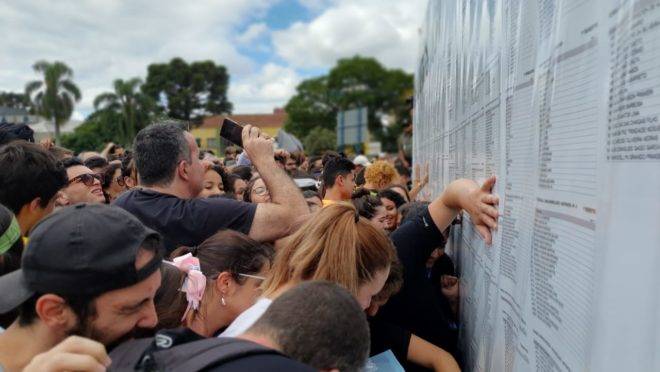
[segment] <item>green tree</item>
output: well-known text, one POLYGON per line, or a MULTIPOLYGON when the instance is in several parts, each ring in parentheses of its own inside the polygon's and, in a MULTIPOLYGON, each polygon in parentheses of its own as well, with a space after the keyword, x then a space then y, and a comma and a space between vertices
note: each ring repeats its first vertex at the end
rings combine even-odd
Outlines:
POLYGON ((148 74, 142 89, 146 94, 156 101, 161 112, 172 118, 189 121, 198 121, 203 117, 209 115, 231 113, 232 105, 227 98, 227 92, 229 81, 229 76, 224 66, 216 64, 212 61, 200 61, 189 64, 180 58, 174 58, 168 63, 152 64, 148 66, 148 74))
POLYGON ((403 123, 409 120, 405 101, 413 86, 413 76, 398 69, 386 69, 375 59, 356 56, 352 58, 340 59, 330 71, 328 75, 303 81, 298 87, 296 95, 287 103, 286 108, 289 117, 285 127, 294 134, 303 137, 317 126, 334 130, 336 126, 336 115, 338 111, 361 107, 368 107, 368 127, 373 136, 382 142, 385 149, 391 151, 396 150, 396 138, 401 131, 403 123), (391 124, 387 127, 381 124, 386 117, 391 124))
POLYGON ((308 79, 300 83, 297 87, 297 94, 291 98, 285 107, 285 110, 288 114, 288 118, 284 129, 301 138, 305 136, 314 128, 319 127, 334 130, 336 126, 336 109, 329 100, 327 84, 327 76, 323 77, 308 79))
POLYGON ((142 81, 138 78, 133 78, 127 81, 120 79, 115 80, 113 86, 115 91, 103 93, 97 96, 94 101, 94 106, 96 110, 107 110, 120 114, 120 118, 117 122, 118 136, 118 142, 126 145, 130 143, 138 131, 147 125, 150 119, 150 116, 155 107, 155 102, 148 96, 140 91, 142 81))
POLYGON ((24 109, 29 111, 31 109, 29 100, 27 96, 22 93, 6 92, 0 92, 0 106, 13 108, 18 109, 24 109))
POLYGON ((105 145, 109 142, 121 143, 120 138, 119 129, 117 123, 121 121, 122 117, 121 113, 110 110, 102 110, 95 112, 88 116, 86 120, 71 133, 62 136, 62 145, 76 152, 87 151, 101 151, 105 145))
POLYGON ((328 150, 335 150, 337 140, 335 131, 320 127, 316 127, 309 132, 303 139, 303 144, 306 152, 310 155, 319 155, 328 150))
POLYGON ((81 99, 81 94, 79 88, 72 82, 73 72, 67 65, 62 62, 57 61, 53 62, 39 61, 32 66, 35 72, 43 75, 43 79, 30 82, 26 85, 26 94, 30 99, 34 112, 53 122, 55 129, 55 136, 56 144, 60 145, 60 125, 67 121, 71 116, 75 103, 81 99))

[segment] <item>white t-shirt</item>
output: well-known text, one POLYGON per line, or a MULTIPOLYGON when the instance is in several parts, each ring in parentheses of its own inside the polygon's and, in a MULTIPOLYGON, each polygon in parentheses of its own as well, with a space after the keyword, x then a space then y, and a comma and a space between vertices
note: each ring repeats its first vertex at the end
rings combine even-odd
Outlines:
POLYGON ((252 306, 239 315, 228 327, 225 331, 221 333, 218 337, 235 337, 243 333, 249 329, 265 312, 272 303, 272 300, 264 297, 262 297, 252 306))

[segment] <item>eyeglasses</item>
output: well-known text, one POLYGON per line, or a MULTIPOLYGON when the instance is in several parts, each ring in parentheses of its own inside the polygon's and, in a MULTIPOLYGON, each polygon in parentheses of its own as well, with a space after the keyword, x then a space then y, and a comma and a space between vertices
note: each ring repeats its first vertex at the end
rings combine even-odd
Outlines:
POLYGON ((71 179, 68 183, 69 185, 75 183, 80 182, 84 184, 86 186, 90 187, 94 185, 95 180, 97 180, 101 183, 103 183, 103 178, 101 175, 92 173, 88 173, 86 174, 82 174, 75 177, 71 179))
POLYGON ((254 188, 253 191, 256 195, 262 196, 268 193, 268 191, 266 187, 256 187, 258 188, 254 188))

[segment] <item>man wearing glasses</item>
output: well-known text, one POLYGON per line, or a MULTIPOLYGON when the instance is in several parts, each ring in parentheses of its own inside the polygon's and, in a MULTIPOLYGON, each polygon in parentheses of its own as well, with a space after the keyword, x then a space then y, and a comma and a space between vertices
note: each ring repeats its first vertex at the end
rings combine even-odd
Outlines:
POLYGON ((87 167, 77 158, 66 159, 64 163, 67 173, 68 181, 67 185, 60 191, 60 195, 57 201, 57 206, 65 206, 83 202, 92 203, 107 203, 102 188, 102 176, 95 173, 87 167))

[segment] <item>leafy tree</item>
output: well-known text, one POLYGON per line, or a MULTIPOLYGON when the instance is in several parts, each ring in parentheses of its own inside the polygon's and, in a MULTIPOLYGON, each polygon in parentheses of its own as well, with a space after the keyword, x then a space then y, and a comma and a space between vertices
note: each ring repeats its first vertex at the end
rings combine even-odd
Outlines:
MULTIPOLYGON (((62 135, 62 142, 63 146, 76 152, 87 151, 101 151, 107 142, 111 142, 120 143, 119 126, 116 124, 121 121, 122 117, 121 113, 110 110, 101 110, 93 113, 79 126, 75 129, 73 133, 62 135)), ((127 145, 127 143, 122 144, 127 145)))
POLYGON ((189 64, 180 58, 174 58, 168 63, 154 64, 148 65, 148 74, 142 89, 146 94, 156 101, 160 110, 169 117, 189 121, 198 121, 204 116, 218 114, 231 113, 232 105, 227 98, 227 90, 229 82, 229 76, 224 66, 216 64, 212 61, 200 61, 189 64))
POLYGON ((313 128, 303 140, 304 147, 307 153, 311 155, 319 155, 328 150, 334 150, 336 147, 336 134, 334 130, 320 127, 313 128))
POLYGON ((288 114, 288 119, 284 126, 286 130, 301 138, 308 134, 311 129, 318 127, 334 130, 336 126, 336 110, 329 101, 327 83, 327 77, 323 76, 318 78, 308 79, 300 83, 297 88, 297 94, 291 98, 285 107, 285 110, 288 114))
POLYGON ((60 145, 60 125, 67 121, 71 116, 75 102, 78 102, 81 98, 81 94, 79 88, 72 82, 73 72, 65 63, 57 61, 55 62, 39 61, 32 66, 35 72, 43 75, 43 80, 39 80, 30 82, 26 85, 26 94, 30 99, 35 112, 45 118, 53 121, 55 128, 55 136, 56 144, 60 145))
POLYGON ((140 87, 143 82, 138 78, 134 78, 127 81, 120 79, 114 80, 114 92, 109 92, 103 93, 97 96, 94 101, 94 106, 96 110, 107 110, 120 114, 120 119, 116 122, 118 129, 118 142, 126 144, 130 143, 135 136, 137 132, 148 124, 151 112, 155 109, 155 103, 151 98, 140 91, 140 87))
POLYGON ((24 109, 29 111, 31 109, 29 99, 26 95, 22 93, 6 92, 0 92, 0 106, 13 108, 20 109, 24 109))
POLYGON ((413 76, 398 69, 386 69, 375 59, 356 56, 348 59, 340 59, 328 75, 303 81, 297 88, 297 94, 286 104, 286 110, 289 115, 285 128, 295 134, 303 137, 317 126, 333 130, 336 126, 336 115, 338 111, 367 106, 368 110, 368 128, 375 138, 383 142, 384 148, 391 151, 396 148, 396 138, 401 131, 403 123, 409 120, 405 99, 413 87, 413 76), (386 117, 394 122, 386 128, 381 124, 386 117))

